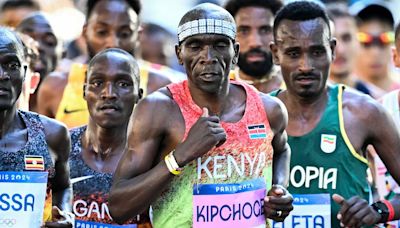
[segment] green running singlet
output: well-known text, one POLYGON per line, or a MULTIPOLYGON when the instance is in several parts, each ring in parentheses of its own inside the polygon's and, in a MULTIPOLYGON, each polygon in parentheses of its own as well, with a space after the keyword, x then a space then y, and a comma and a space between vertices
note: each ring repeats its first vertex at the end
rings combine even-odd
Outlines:
MULTIPOLYGON (((346 200, 357 195, 369 201, 370 195, 370 188, 367 179, 367 175, 368 161, 357 153, 350 142, 348 137, 345 131, 342 110, 342 99, 345 86, 342 85, 328 86, 329 96, 326 108, 320 121, 312 131, 300 137, 288 136, 288 142, 291 148, 290 179, 288 191, 292 194, 312 194, 329 193, 331 196, 335 193, 342 195, 346 200)), ((331 218, 332 228, 341 227, 336 217, 340 207, 331 198, 331 218)), ((276 97, 280 91, 274 91, 270 94, 276 97)))

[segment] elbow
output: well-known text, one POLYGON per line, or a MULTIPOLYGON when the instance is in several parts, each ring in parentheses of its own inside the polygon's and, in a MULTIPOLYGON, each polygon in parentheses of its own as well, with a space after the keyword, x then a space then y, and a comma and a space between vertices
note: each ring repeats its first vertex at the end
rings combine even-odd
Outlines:
POLYGON ((119 207, 121 206, 113 199, 116 198, 111 195, 113 194, 110 194, 109 201, 109 211, 112 218, 114 222, 115 222, 121 225, 122 224, 127 220, 124 215, 123 207, 119 207))

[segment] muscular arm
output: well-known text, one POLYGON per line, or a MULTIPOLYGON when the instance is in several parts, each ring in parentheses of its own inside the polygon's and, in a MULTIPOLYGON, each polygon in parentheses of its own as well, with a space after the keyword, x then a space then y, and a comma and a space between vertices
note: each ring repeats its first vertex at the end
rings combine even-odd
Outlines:
POLYGON ((56 113, 64 91, 65 87, 67 83, 67 75, 63 73, 58 72, 54 72, 47 76, 41 84, 38 91, 37 110, 40 114, 47 116, 51 118, 55 118, 56 113))
POLYGON ((110 213, 115 221, 121 223, 141 212, 149 207, 150 203, 156 199, 161 193, 173 176, 168 170, 163 160, 160 161, 159 147, 163 137, 165 122, 165 112, 168 108, 165 104, 165 98, 157 99, 157 97, 164 96, 158 92, 147 97, 138 104, 131 119, 128 131, 128 144, 118 166, 114 175, 113 185, 110 193, 109 202, 110 213), (158 115, 151 115, 154 111, 158 115), (159 162, 153 165, 155 160, 159 162))
POLYGON ((273 179, 271 183, 287 187, 289 178, 290 166, 290 157, 291 151, 289 146, 287 142, 287 135, 285 130, 287 126, 288 120, 288 116, 286 108, 281 101, 273 97, 264 95, 263 100, 270 124, 271 128, 274 132, 274 136, 272 144, 274 150, 273 163, 273 179))
POLYGON ((48 144, 54 163, 55 167, 55 176, 50 180, 52 188, 53 196, 53 206, 57 206, 59 208, 64 211, 71 211, 71 199, 72 194, 69 176, 69 170, 68 159, 70 151, 70 139, 68 131, 66 127, 58 121, 42 116, 41 119, 45 127, 46 140, 48 144))
POLYGON ((184 131, 184 120, 175 102, 165 94, 160 93, 166 89, 161 89, 142 100, 136 108, 130 124, 128 135, 128 145, 115 173, 113 186, 111 190, 109 203, 112 216, 117 222, 122 222, 140 213, 150 205, 162 192, 170 181, 174 176, 168 169, 163 159, 162 159, 167 153, 175 148, 174 155, 179 166, 182 167, 201 156, 220 143, 226 140, 225 131, 220 125, 218 116, 209 116, 207 109, 203 109, 203 114, 191 128, 185 141, 180 143, 183 137, 184 131))
MULTIPOLYGON (((380 104, 370 98, 365 96, 355 95, 348 91, 344 96, 343 112, 346 131, 352 144, 359 153, 363 153, 368 145, 372 145, 397 183, 400 183, 400 174, 397 167, 400 167, 400 134, 396 128, 393 120, 380 104)), ((366 200, 356 196, 346 199, 339 195, 334 194, 333 198, 335 202, 341 205, 341 209, 339 213, 343 224, 350 227, 354 226, 358 227, 365 224, 370 225, 378 223, 380 216, 369 204, 366 200)), ((400 200, 397 195, 391 201, 395 212, 394 219, 400 219, 400 200)))

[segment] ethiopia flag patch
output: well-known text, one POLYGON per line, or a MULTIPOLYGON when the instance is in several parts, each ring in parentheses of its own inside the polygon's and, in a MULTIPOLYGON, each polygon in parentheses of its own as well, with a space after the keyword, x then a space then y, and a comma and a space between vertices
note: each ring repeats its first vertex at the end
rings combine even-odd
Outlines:
POLYGON ((322 151, 326 153, 331 153, 335 151, 336 147, 336 135, 325 134, 321 134, 321 142, 320 146, 322 151))
POLYGON ((43 171, 44 169, 44 161, 43 156, 33 155, 25 155, 24 162, 25 160, 25 170, 32 170, 43 171))
POLYGON ((247 127, 250 140, 251 139, 262 139, 267 137, 267 132, 264 124, 255 124, 253 125, 248 125, 247 127))

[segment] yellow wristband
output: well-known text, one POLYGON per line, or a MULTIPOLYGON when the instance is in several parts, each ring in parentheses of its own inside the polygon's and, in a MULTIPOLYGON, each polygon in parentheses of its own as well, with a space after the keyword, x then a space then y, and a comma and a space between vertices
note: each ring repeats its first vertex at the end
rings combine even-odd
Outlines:
POLYGON ((172 150, 172 152, 167 155, 166 155, 164 159, 167 167, 170 172, 175 175, 180 175, 181 173, 182 168, 179 167, 172 153, 174 152, 172 150))

